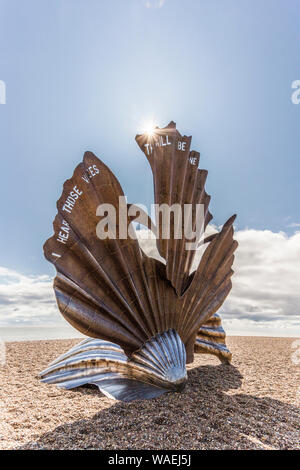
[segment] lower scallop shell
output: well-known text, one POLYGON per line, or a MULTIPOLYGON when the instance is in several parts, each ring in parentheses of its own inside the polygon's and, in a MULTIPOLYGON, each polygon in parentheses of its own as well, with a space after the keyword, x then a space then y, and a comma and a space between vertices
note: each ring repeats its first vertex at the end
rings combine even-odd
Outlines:
POLYGON ((40 374, 43 382, 55 384, 60 387, 70 389, 87 384, 96 384, 102 392, 109 397, 129 402, 138 399, 152 398, 158 396, 167 391, 178 391, 183 388, 187 379, 186 368, 186 356, 185 347, 176 331, 171 329, 155 336, 148 341, 136 352, 129 359, 124 353, 120 346, 110 342, 96 339, 89 339, 85 340, 51 363, 49 367, 40 374))
POLYGON ((156 374, 157 380, 161 380, 165 387, 175 390, 183 387, 187 378, 186 367, 186 353, 185 348, 179 336, 175 330, 168 330, 162 334, 158 334, 152 339, 146 342, 138 352, 132 355, 132 358, 137 365, 148 367, 151 372, 156 374))

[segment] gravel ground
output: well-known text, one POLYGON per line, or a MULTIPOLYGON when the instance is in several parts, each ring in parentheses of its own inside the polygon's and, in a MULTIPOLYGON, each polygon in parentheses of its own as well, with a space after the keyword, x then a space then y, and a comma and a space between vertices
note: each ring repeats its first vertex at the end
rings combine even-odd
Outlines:
POLYGON ((299 449, 300 396, 299 377, 300 365, 295 365, 291 359, 293 338, 230 337, 227 342, 233 354, 232 366, 219 365, 217 358, 204 355, 196 355, 194 363, 189 367, 189 383, 182 393, 165 394, 157 399, 126 404, 105 397, 93 386, 72 391, 62 391, 53 386, 39 383, 36 376, 49 362, 75 344, 78 340, 58 340, 6 343, 6 365, 1 367, 0 414, 0 449, 216 449, 299 449))

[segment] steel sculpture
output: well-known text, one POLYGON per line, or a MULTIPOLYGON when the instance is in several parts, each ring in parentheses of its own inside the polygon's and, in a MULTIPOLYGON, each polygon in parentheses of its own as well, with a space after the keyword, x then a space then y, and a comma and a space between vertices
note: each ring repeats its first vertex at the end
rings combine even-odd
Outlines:
POLYGON ((207 171, 198 169, 200 154, 190 150, 191 137, 181 136, 173 121, 165 128, 156 128, 152 134, 137 135, 135 139, 149 161, 153 174, 155 203, 158 207, 171 207, 175 204, 184 211, 185 206, 192 208, 187 217, 193 229, 196 229, 197 207, 202 207, 202 231, 196 232, 193 248, 186 249, 190 241, 183 229, 183 218, 171 218, 168 238, 163 235, 164 226, 156 221, 156 226, 141 209, 139 215, 144 217, 145 224, 155 232, 158 251, 164 263, 148 256, 142 251, 132 229, 133 213, 137 214, 137 207, 127 203, 125 227, 133 236, 120 236, 121 227, 119 220, 113 233, 108 231, 106 237, 99 235, 99 221, 109 222, 99 208, 112 206, 118 214, 124 204, 124 194, 118 181, 108 167, 91 152, 86 152, 82 162, 77 166, 71 179, 65 182, 62 194, 57 203, 58 212, 54 221, 54 234, 44 245, 45 256, 57 269, 54 287, 58 306, 65 319, 88 338, 54 361, 40 375, 42 381, 69 389, 86 384, 96 384, 105 395, 124 401, 152 398, 168 391, 180 391, 187 381, 186 364, 193 362, 194 352, 215 354, 223 362, 230 362, 231 354, 225 343, 225 334, 217 311, 223 303, 231 288, 232 265, 237 242, 233 240, 233 215, 220 231, 203 239, 203 232, 212 218, 208 208, 211 197, 205 191, 207 171), (192 272, 192 266, 201 236, 205 250, 197 268, 192 272), (177 236, 180 227, 182 237, 177 236))

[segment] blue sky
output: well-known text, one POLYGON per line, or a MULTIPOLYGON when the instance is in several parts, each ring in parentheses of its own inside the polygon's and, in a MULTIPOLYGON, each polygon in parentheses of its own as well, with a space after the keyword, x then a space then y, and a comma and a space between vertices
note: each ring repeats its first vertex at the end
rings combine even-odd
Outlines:
POLYGON ((0 79, 6 83, 6 105, 0 105, 0 150, 2 175, 0 189, 2 228, 0 232, 1 266, 26 275, 54 275, 53 267, 43 259, 42 245, 52 232, 52 221, 56 212, 55 203, 60 195, 64 180, 70 176, 85 150, 92 150, 110 167, 120 180, 129 201, 151 204, 153 195, 151 172, 146 159, 136 144, 134 138, 144 120, 154 117, 159 126, 164 126, 171 120, 176 120, 179 131, 193 136, 192 147, 201 152, 200 166, 209 170, 207 189, 212 196, 211 209, 217 226, 233 213, 238 213, 237 229, 268 230, 274 232, 284 231, 291 238, 300 222, 299 203, 300 105, 291 104, 292 82, 300 78, 300 2, 292 0, 164 0, 0 0, 0 79))

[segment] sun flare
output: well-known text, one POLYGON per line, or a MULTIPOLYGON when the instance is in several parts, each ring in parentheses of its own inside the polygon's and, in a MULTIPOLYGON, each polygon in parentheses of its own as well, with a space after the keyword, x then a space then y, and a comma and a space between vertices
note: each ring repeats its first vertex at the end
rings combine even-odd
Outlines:
POLYGON ((143 122, 142 128, 142 132, 146 134, 147 134, 148 137, 152 137, 154 135, 155 131, 156 125, 153 120, 151 120, 143 122))

